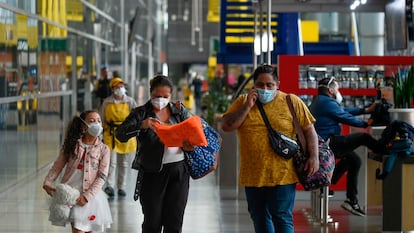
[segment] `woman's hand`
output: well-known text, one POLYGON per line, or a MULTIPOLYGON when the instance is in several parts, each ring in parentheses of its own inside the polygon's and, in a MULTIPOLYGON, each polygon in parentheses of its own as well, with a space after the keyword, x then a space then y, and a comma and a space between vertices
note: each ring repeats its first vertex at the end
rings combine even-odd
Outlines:
POLYGON ((150 117, 142 121, 141 125, 141 129, 150 129, 155 130, 155 124, 160 124, 162 123, 158 120, 154 118, 150 117))
POLYGON ((82 195, 76 200, 76 204, 80 206, 83 206, 88 203, 87 199, 82 195))
POLYGON ((246 105, 249 109, 253 107, 255 105, 256 101, 258 98, 258 93, 256 89, 254 88, 253 88, 249 90, 247 97, 246 105))
POLYGON ((49 196, 53 196, 54 191, 55 193, 55 188, 51 186, 47 185, 44 185, 43 188, 47 193, 49 196))
POLYGON ((317 157, 314 158, 310 157, 307 161, 304 168, 308 173, 308 177, 310 177, 316 173, 319 169, 319 158, 317 157))
POLYGON ((195 148, 195 146, 191 144, 186 140, 185 141, 184 139, 183 144, 182 150, 185 151, 189 152, 194 150, 195 148))

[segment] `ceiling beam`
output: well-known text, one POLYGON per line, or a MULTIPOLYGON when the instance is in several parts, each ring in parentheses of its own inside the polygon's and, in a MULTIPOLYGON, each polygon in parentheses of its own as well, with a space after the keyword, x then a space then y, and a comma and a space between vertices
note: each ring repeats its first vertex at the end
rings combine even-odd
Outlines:
MULTIPOLYGON (((354 0, 309 0, 302 2, 299 0, 279 0, 275 1, 272 1, 272 12, 351 12, 350 6, 354 0)), ((364 5, 360 5, 355 12, 384 12, 387 0, 370 0, 364 5)))

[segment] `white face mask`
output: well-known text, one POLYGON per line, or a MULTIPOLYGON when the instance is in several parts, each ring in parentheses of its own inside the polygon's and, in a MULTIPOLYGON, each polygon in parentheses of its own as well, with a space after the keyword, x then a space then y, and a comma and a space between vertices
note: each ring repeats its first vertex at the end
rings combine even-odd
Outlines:
POLYGON ((343 98, 340 92, 338 92, 340 91, 336 92, 335 97, 335 99, 337 103, 341 104, 341 103, 343 99, 343 98))
POLYGON ((81 120, 88 126, 88 130, 87 130, 90 135, 96 137, 102 134, 103 130, 103 129, 102 125, 98 122, 95 122, 88 124, 82 119, 81 120))
POLYGON ((151 100, 152 105, 157 109, 160 110, 164 108, 168 105, 169 101, 169 98, 165 98, 161 97, 160 98, 156 98, 152 99, 151 100))
POLYGON ((120 97, 125 95, 126 94, 126 90, 125 87, 120 87, 122 88, 115 89, 114 92, 115 95, 120 97))
POLYGON ((101 135, 101 134, 103 130, 103 129, 100 123, 96 122, 89 124, 88 127, 88 133, 92 136, 96 137, 100 135, 101 135))

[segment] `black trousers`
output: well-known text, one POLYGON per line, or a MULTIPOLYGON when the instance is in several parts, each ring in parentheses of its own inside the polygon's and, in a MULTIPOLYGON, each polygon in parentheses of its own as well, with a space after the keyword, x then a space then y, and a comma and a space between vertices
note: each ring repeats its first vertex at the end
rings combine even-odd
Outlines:
POLYGON ((184 213, 187 202, 189 190, 189 173, 186 166, 185 161, 163 164, 163 169, 159 172, 151 173, 147 172, 143 174, 142 187, 140 194, 140 201, 144 218, 142 226, 142 233, 160 233, 163 228, 163 233, 180 233, 182 228, 184 213))
POLYGON ((375 152, 383 151, 384 145, 382 145, 375 139, 370 135, 366 133, 354 133, 344 136, 334 136, 330 138, 330 146, 336 158, 339 158, 340 160, 336 165, 333 174, 332 179, 332 183, 336 184, 345 172, 347 171, 347 180, 346 194, 347 198, 353 201, 357 201, 357 197, 358 191, 357 187, 358 183, 358 176, 361 165, 361 158, 353 151, 360 146, 365 146, 375 152))

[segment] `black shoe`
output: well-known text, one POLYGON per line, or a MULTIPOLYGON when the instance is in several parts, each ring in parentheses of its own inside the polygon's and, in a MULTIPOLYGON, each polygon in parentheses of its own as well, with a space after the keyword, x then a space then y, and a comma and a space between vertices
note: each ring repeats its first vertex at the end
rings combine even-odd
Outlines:
POLYGON ((118 191, 118 195, 124 197, 126 196, 126 192, 122 189, 119 189, 118 191))
POLYGON ((109 197, 114 197, 114 189, 111 187, 106 187, 104 191, 109 197))
POLYGON ((341 203, 341 207, 346 210, 355 215, 360 216, 365 216, 366 214, 360 207, 357 201, 353 202, 351 202, 348 198, 342 205, 341 203))

